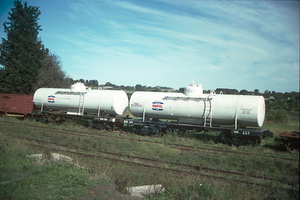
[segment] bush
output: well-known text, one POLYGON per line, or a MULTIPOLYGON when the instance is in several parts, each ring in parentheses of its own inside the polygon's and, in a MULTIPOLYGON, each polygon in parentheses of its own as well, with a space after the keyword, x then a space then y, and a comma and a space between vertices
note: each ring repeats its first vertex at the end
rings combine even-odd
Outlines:
POLYGON ((267 112, 266 120, 269 121, 275 122, 278 123, 287 123, 289 119, 288 114, 285 110, 281 109, 279 110, 272 111, 268 113, 267 112))

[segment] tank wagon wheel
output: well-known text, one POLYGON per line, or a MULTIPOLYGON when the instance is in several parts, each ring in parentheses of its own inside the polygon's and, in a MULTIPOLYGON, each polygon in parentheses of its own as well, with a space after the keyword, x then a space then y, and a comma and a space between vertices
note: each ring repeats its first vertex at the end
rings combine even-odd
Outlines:
POLYGON ((160 129, 161 135, 161 136, 169 134, 173 134, 172 135, 177 133, 174 132, 176 131, 169 127, 166 128, 162 128, 160 129))
POLYGON ((232 145, 234 142, 231 136, 230 135, 230 131, 226 131, 226 130, 222 132, 221 132, 219 136, 218 137, 218 141, 224 144, 232 145))
POLYGON ((260 145, 262 140, 262 136, 259 136, 258 140, 257 138, 257 145, 260 145))
POLYGON ((222 143, 226 143, 226 137, 225 133, 221 132, 223 133, 220 133, 218 137, 218 141, 222 143))
POLYGON ((152 127, 151 130, 151 134, 155 136, 156 137, 161 137, 163 134, 162 130, 158 127, 152 127))
POLYGON ((165 131, 166 134, 173 133, 174 132, 172 128, 166 128, 165 131))
POLYGON ((52 115, 52 119, 53 123, 58 124, 60 124, 64 122, 66 120, 64 118, 58 115, 54 115, 53 117, 52 115))
POLYGON ((48 116, 44 115, 41 117, 40 117, 39 121, 45 124, 50 123, 48 122, 52 122, 52 118, 48 116))
POLYGON ((178 131, 177 135, 179 136, 183 136, 187 135, 187 131, 189 131, 185 128, 180 128, 178 131))
POLYGON ((244 145, 242 144, 244 143, 242 139, 238 138, 234 139, 233 138, 233 143, 232 141, 233 145, 238 146, 244 145))
POLYGON ((92 128, 98 130, 103 130, 104 128, 104 126, 102 124, 98 123, 93 123, 92 128))
POLYGON ((141 127, 139 130, 140 134, 144 136, 148 135, 149 131, 148 132, 148 127, 141 127))
POLYGON ((134 133, 139 135, 143 135, 143 131, 141 127, 139 126, 133 126, 132 131, 134 133))
POLYGON ((245 145, 253 145, 253 141, 250 139, 245 139, 245 145))
POLYGON ((106 123, 94 121, 92 125, 92 128, 98 130, 114 131, 113 130, 112 124, 111 126, 109 123, 106 123))
POLYGON ((139 135, 148 136, 153 135, 151 136, 160 137, 163 135, 163 131, 157 127, 147 126, 141 127, 143 126, 134 126, 132 129, 133 132, 139 135))
POLYGON ((142 128, 141 130, 141 134, 144 136, 148 135, 149 131, 148 132, 148 128, 142 128))
POLYGON ((160 136, 159 137, 163 136, 164 135, 173 133, 173 130, 170 128, 159 128, 160 136))
POLYGON ((262 141, 262 137, 260 136, 256 136, 258 137, 252 137, 246 138, 243 140, 243 144, 246 145, 250 145, 255 146, 260 145, 261 141, 262 141))
POLYGON ((106 132, 107 131, 111 131, 109 132, 113 131, 113 127, 111 125, 107 124, 105 127, 106 132))
POLYGON ((132 131, 133 133, 138 134, 138 129, 134 127, 133 126, 132 131))
POLYGON ((254 137, 250 139, 248 139, 246 144, 249 145, 255 146, 259 146, 260 145, 262 140, 261 136, 257 136, 259 137, 254 137))

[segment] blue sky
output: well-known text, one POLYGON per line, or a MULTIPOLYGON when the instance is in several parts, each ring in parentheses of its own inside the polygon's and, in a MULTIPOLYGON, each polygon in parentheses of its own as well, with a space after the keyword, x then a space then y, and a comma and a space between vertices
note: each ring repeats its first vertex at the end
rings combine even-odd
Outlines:
MULTIPOLYGON (((155 0, 130 0, 126 1, 108 0, 27 0, 28 4, 40 7, 41 14, 39 22, 43 30, 39 33, 44 45, 61 58, 63 70, 73 79, 96 79, 101 84, 109 82, 119 85, 127 85, 168 86, 176 89, 186 86, 192 82, 201 83, 204 89, 229 88, 241 90, 245 89, 250 91, 256 89, 263 93, 265 90, 281 92, 299 91, 299 1, 239 1, 155 0)), ((0 23, 7 21, 8 13, 13 5, 13 0, 5 0, 0 2, 0 23)), ((0 38, 6 37, 1 25, 0 30, 0 38)))

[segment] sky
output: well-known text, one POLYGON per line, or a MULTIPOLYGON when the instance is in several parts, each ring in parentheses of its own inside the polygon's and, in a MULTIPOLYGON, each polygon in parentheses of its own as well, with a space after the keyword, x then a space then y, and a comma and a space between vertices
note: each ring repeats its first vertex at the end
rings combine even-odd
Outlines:
MULTIPOLYGON (((204 90, 213 90, 217 88, 226 88, 252 91, 257 89, 261 92, 268 91, 284 92, 299 91, 299 1, 273 1, 267 0, 237 1, 168 0, 26 0, 29 5, 38 6, 41 12, 39 23, 42 29, 39 35, 44 45, 53 53, 60 57, 63 71, 70 77, 74 79, 98 80, 99 84, 110 82, 117 85, 134 86, 138 84, 150 86, 166 86, 176 89, 193 83, 202 84, 204 90)), ((13 6, 13 0, 1 0, 0 7, 0 38, 6 38, 2 24, 7 21, 8 13, 13 6)))

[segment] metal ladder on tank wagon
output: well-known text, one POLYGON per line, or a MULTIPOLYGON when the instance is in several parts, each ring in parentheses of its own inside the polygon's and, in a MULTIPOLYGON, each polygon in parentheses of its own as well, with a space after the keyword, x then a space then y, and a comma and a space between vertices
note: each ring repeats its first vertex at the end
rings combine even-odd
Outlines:
POLYGON ((203 122, 204 127, 208 127, 207 126, 211 127, 212 125, 212 106, 211 101, 212 99, 208 96, 204 101, 204 124, 203 122))
POLYGON ((84 115, 84 97, 85 93, 81 92, 80 91, 79 102, 79 106, 78 115, 84 115))

